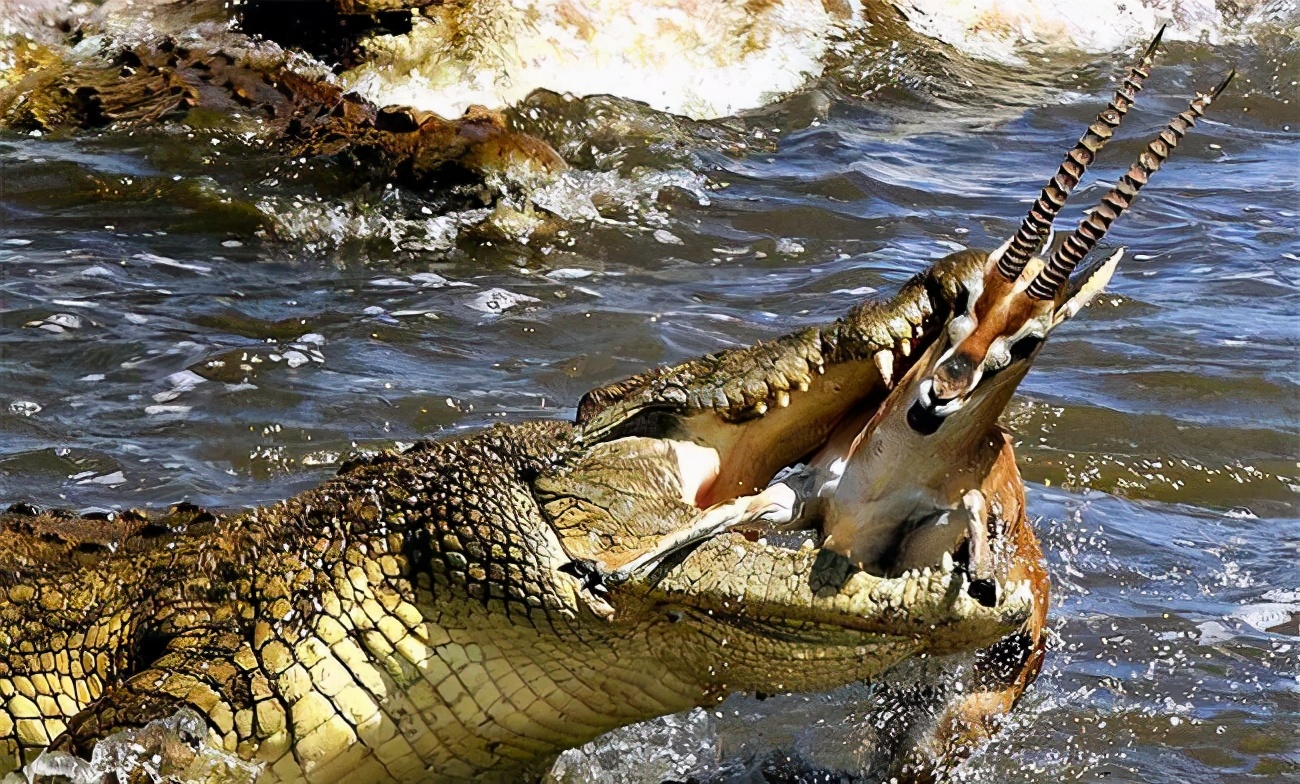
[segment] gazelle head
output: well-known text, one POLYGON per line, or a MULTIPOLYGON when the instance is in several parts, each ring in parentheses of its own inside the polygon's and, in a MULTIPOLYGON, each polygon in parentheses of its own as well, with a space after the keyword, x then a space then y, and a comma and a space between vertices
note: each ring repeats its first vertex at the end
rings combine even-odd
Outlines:
POLYGON ((948 323, 928 367, 921 368, 916 398, 907 415, 911 428, 925 435, 934 432, 947 417, 970 406, 972 401, 990 399, 995 419, 1028 369, 1039 347, 1056 326, 1073 316, 1106 286, 1122 255, 1122 249, 1070 281, 1075 268, 1090 253, 1204 111, 1234 77, 1232 73, 1209 94, 1200 94, 1150 143, 1116 185, 1065 240, 1045 259, 1036 255, 1041 247, 1052 247, 1051 223, 1099 150, 1109 140, 1135 98, 1149 70, 1159 39, 1159 33, 1138 62, 1132 67, 1110 103, 1072 149, 1031 208, 1015 235, 987 257, 982 275, 966 282, 966 296, 948 323))

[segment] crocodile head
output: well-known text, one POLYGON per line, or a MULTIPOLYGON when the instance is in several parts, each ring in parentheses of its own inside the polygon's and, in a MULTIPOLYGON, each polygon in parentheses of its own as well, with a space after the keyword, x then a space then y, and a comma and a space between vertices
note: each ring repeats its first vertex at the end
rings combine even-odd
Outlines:
MULTIPOLYGON (((784 470, 861 431, 876 409, 909 412, 920 407, 937 423, 968 406, 985 412, 984 426, 961 443, 990 441, 998 457, 973 482, 987 496, 1000 530, 1023 528, 1024 488, 995 421, 1049 331, 1075 313, 1107 283, 1121 253, 1081 276, 1074 291, 1065 284, 1222 87, 1198 97, 1145 150, 1104 200, 1046 260, 1033 254, 1050 241, 1050 224, 1093 156, 1119 124, 1149 66, 1154 43, 1111 102, 1071 151, 1015 237, 991 253, 964 250, 946 257, 910 281, 888 302, 860 306, 830 326, 664 368, 590 392, 580 403, 576 438, 587 450, 562 479, 540 482, 541 498, 596 607, 611 617, 662 618, 690 630, 662 647, 677 659, 689 659, 692 639, 706 639, 704 666, 721 692, 737 688, 815 689, 874 674, 907 655, 973 650, 992 643, 1033 617, 1041 628, 1046 592, 1040 565, 1032 588, 1022 561, 1041 559, 1036 542, 1016 549, 994 568, 998 599, 984 607, 967 596, 961 550, 941 552, 932 565, 891 577, 868 574, 804 536, 785 546, 773 532, 725 533, 669 557, 654 570, 614 572, 633 578, 610 586, 599 582, 605 567, 616 567, 690 526, 703 509, 760 491, 784 470), (920 398, 911 384, 896 384, 902 378, 922 378, 920 398)), ((959 445, 926 458, 951 464, 966 459, 959 445)), ((928 481, 904 470, 897 481, 928 481)), ((835 496, 835 504, 851 505, 860 499, 835 496)))
POLYGON ((807 328, 770 342, 722 352, 657 369, 590 391, 580 402, 578 412, 579 438, 589 445, 629 437, 646 437, 693 445, 687 456, 698 474, 690 484, 694 503, 701 508, 752 493, 766 486, 776 472, 819 449, 841 423, 875 409, 927 344, 934 340, 971 284, 982 279, 987 255, 972 250, 952 254, 910 280, 887 302, 864 302, 830 325, 807 328))
MULTIPOLYGON (((984 607, 966 595, 961 560, 945 559, 932 568, 887 579, 860 571, 842 557, 815 547, 816 533, 717 536, 624 583, 600 578, 688 523, 703 508, 763 489, 780 469, 798 463, 882 402, 993 263, 986 252, 964 251, 947 256, 908 282, 888 301, 863 304, 829 326, 804 330, 769 343, 725 352, 661 369, 590 392, 580 404, 577 433, 584 455, 560 473, 542 477, 534 484, 543 508, 578 566, 570 570, 584 584, 586 599, 613 624, 636 624, 658 640, 654 647, 700 675, 706 690, 722 694, 742 688, 767 692, 823 689, 871 676, 910 655, 973 650, 992 643, 1021 625, 1035 610, 1028 582, 1003 585, 997 606, 984 607)), ((1009 477, 1004 494, 1006 514, 1017 515, 1024 502, 1018 476, 1009 477)))

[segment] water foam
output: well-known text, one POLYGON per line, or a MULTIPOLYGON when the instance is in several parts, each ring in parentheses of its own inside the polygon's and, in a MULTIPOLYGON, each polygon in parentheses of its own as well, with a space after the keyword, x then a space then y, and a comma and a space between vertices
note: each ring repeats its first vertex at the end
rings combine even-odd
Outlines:
POLYGON ((308 253, 326 252, 354 242, 384 241, 399 250, 414 253, 450 251, 464 233, 483 230, 527 244, 536 230, 557 219, 567 222, 596 222, 606 220, 606 215, 632 213, 653 222, 660 192, 669 188, 683 191, 702 204, 708 203, 706 178, 683 170, 643 170, 628 174, 574 170, 566 172, 522 195, 503 184, 486 183, 499 194, 496 207, 459 210, 437 215, 428 207, 379 205, 364 195, 340 201, 302 196, 267 196, 256 203, 271 224, 274 237, 298 244, 308 253))
POLYGON ((368 62, 345 76, 348 86, 380 105, 395 103, 416 106, 454 118, 476 103, 493 108, 514 104, 538 88, 583 96, 608 94, 645 102, 656 109, 699 119, 721 117, 768 103, 822 73, 822 59, 844 29, 858 24, 857 3, 834 4, 813 0, 755 3, 721 0, 695 5, 677 0, 645 0, 635 3, 603 3, 592 0, 520 0, 434 6, 428 16, 417 17, 410 34, 371 37, 366 44, 368 62))
POLYGON ((221 782, 225 784, 253 784, 262 770, 262 765, 244 761, 211 745, 207 725, 196 712, 185 708, 172 716, 154 721, 141 728, 117 732, 98 742, 89 761, 61 751, 45 751, 20 771, 6 775, 0 784, 32 784, 55 781, 70 784, 100 784, 105 781, 192 782, 221 782))
POLYGON ((943 42, 970 56, 1001 62, 1022 63, 1020 48, 1075 49, 1090 53, 1113 52, 1146 40, 1162 23, 1170 23, 1164 40, 1198 41, 1217 45, 1249 34, 1255 26, 1294 18, 1297 5, 1292 1, 1217 3, 1213 0, 1182 0, 1172 3, 1156 0, 899 0, 896 4, 914 30, 943 42))

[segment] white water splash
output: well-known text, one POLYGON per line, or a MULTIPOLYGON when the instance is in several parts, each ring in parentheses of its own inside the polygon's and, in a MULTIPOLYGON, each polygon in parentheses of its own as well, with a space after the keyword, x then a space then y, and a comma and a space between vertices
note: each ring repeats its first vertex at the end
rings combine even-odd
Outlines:
POLYGON ((538 298, 514 292, 501 288, 493 288, 476 295, 465 303, 467 307, 476 311, 494 315, 502 313, 515 307, 540 302, 538 298))
POLYGON ((643 0, 633 3, 611 3, 594 0, 487 0, 470 4, 451 3, 429 7, 408 35, 371 37, 366 45, 369 62, 343 76, 348 86, 378 104, 407 104, 454 118, 476 103, 493 109, 516 103, 538 88, 582 96, 606 94, 642 101, 657 109, 698 119, 720 117, 765 104, 821 73, 824 56, 844 29, 859 24, 857 2, 833 3, 811 0, 758 3, 729 0, 689 3, 678 0, 643 0))
POLYGON ((453 249, 462 233, 482 227, 527 244, 536 228, 555 218, 565 221, 600 221, 605 212, 623 213, 632 212, 653 219, 656 213, 654 203, 663 189, 674 188, 690 194, 701 204, 709 203, 705 177, 682 170, 638 172, 627 177, 615 172, 568 171, 521 197, 510 195, 508 188, 501 187, 497 207, 455 211, 433 217, 427 210, 397 210, 358 198, 340 202, 306 197, 266 197, 256 205, 272 224, 271 234, 277 239, 291 241, 310 253, 332 250, 351 242, 388 241, 398 250, 410 252, 439 252, 453 249))
POLYGON ((563 752, 544 781, 548 784, 585 784, 589 782, 606 782, 610 784, 650 784, 704 774, 717 767, 718 749, 716 726, 710 713, 698 708, 683 713, 671 715, 617 729, 579 748, 563 752))
POLYGON ((154 721, 139 729, 120 731, 100 741, 93 750, 90 761, 60 751, 44 752, 20 771, 6 775, 0 784, 35 784, 58 781, 62 784, 100 784, 105 781, 190 782, 220 782, 224 784, 253 784, 262 770, 262 765, 244 761, 211 745, 207 725, 198 714, 187 708, 170 717, 154 721))
POLYGON ((688 192, 701 204, 708 204, 705 179, 698 175, 680 170, 665 171, 644 171, 628 177, 612 172, 568 171, 529 195, 530 201, 535 205, 565 220, 599 220, 603 209, 637 209, 655 201, 662 189, 674 188, 688 192))
POLYGON ((941 41, 972 57, 1010 63, 1023 62, 1019 50, 1026 45, 1036 49, 1074 49, 1092 53, 1116 51, 1145 41, 1164 23, 1170 23, 1164 40, 1200 41, 1215 44, 1248 35, 1256 25, 1279 22, 1294 24, 1297 5, 1295 0, 1242 2, 1230 5, 1210 0, 897 0, 895 4, 915 31, 941 41))
POLYGON ((387 240, 398 249, 408 251, 444 251, 453 248, 462 230, 482 223, 492 215, 491 209, 473 209, 436 216, 400 217, 400 213, 355 200, 341 202, 295 198, 287 202, 283 197, 268 197, 257 202, 258 209, 272 221, 274 237, 299 244, 308 252, 331 250, 355 240, 387 240))
MULTIPOLYGON (((827 56, 870 26, 859 0, 836 3, 808 0, 756 3, 733 0, 648 0, 636 3, 601 3, 594 0, 485 0, 476 3, 432 5, 407 34, 374 36, 365 42, 367 62, 340 77, 345 85, 379 104, 406 104, 455 118, 472 105, 500 108, 517 103, 538 88, 578 96, 611 95, 643 102, 656 109, 701 120, 727 116, 762 106, 803 87, 822 73, 827 56)), ((1147 40, 1162 23, 1171 23, 1165 39, 1216 43, 1247 38, 1261 25, 1295 29, 1295 0, 1248 0, 1230 4, 1201 0, 896 0, 882 14, 902 13, 911 29, 977 58, 1010 63, 1023 62, 1022 49, 1077 50, 1091 53, 1117 51, 1147 40)))

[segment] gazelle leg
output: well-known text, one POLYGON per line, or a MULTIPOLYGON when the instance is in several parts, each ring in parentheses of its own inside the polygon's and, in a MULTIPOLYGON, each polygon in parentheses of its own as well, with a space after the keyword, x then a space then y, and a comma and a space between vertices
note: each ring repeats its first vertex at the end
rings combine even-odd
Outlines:
POLYGON ((952 554, 964 539, 967 543, 969 556, 968 573, 970 582, 969 595, 985 606, 992 607, 997 603, 997 584, 993 554, 990 541, 988 504, 981 490, 969 490, 955 507, 925 519, 906 534, 899 546, 892 572, 901 574, 904 570, 936 565, 944 553, 952 554))
POLYGON ((967 525, 969 561, 968 570, 970 581, 969 595, 984 605, 991 607, 997 604, 997 586, 988 523, 989 523, 987 502, 982 492, 978 490, 970 490, 962 497, 962 505, 958 511, 965 517, 967 525))
POLYGON ((947 694, 945 705, 932 720, 912 724, 921 730, 905 733, 902 741, 892 747, 894 764, 888 774, 905 783, 949 780, 952 769, 997 732, 1006 716, 1040 672, 1046 653, 1045 627, 1050 599, 1050 586, 1041 546, 1025 515, 1025 500, 1009 439, 1005 439, 1002 450, 982 489, 985 504, 962 499, 970 520, 986 520, 980 528, 987 538, 989 516, 997 519, 998 559, 978 556, 981 545, 973 536, 971 543, 971 563, 972 583, 982 564, 991 564, 995 581, 1003 587, 1027 585, 1033 597, 1033 611, 1022 627, 998 642, 977 652, 962 691, 947 694))
POLYGON ((690 526, 664 538, 653 548, 628 562, 613 572, 608 579, 614 582, 620 582, 652 569, 666 557, 687 547, 724 531, 748 524, 763 523, 780 527, 788 527, 801 523, 812 515, 817 500, 819 485, 813 473, 805 472, 791 475, 782 481, 774 483, 755 495, 742 497, 710 507, 697 516, 690 526))

